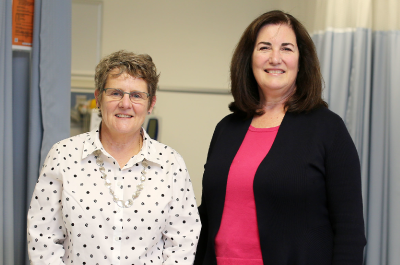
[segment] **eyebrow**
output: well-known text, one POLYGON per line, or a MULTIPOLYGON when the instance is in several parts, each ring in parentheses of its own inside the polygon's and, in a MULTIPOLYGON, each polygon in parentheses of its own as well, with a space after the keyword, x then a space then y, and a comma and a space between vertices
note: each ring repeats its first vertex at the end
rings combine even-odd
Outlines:
MULTIPOLYGON (((291 46, 295 47, 295 45, 291 43, 282 43, 282 46, 287 46, 291 45, 291 46)), ((263 44, 268 45, 273 45, 269 42, 259 42, 257 45, 263 44)))

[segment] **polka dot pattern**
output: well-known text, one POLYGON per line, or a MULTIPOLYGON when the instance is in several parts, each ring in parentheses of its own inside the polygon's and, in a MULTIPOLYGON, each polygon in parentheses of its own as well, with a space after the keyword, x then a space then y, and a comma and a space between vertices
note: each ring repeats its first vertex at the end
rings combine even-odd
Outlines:
POLYGON ((175 150, 152 139, 144 131, 144 140, 141 152, 130 159, 122 169, 113 157, 104 150, 99 139, 98 131, 93 131, 66 139, 54 145, 47 156, 35 188, 28 214, 28 252, 32 264, 133 264, 137 265, 164 264, 193 264, 194 257, 201 226, 191 181, 183 159, 175 150), (132 208, 119 208, 102 180, 93 152, 100 149, 107 176, 116 195, 126 201, 135 192, 143 167, 141 161, 148 160, 147 179, 139 197, 135 199, 132 208))

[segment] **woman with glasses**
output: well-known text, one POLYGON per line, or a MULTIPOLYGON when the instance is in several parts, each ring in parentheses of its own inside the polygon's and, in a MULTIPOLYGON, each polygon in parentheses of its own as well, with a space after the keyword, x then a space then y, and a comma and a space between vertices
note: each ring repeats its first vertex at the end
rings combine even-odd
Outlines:
POLYGON ((150 138, 142 126, 146 116, 151 113, 156 102, 156 90, 159 77, 152 59, 149 55, 118 51, 102 59, 96 68, 95 79, 95 96, 102 120, 99 129, 57 142, 49 152, 36 185, 28 214, 28 248, 31 264, 188 264, 192 264, 201 226, 191 181, 183 159, 175 150, 150 138))

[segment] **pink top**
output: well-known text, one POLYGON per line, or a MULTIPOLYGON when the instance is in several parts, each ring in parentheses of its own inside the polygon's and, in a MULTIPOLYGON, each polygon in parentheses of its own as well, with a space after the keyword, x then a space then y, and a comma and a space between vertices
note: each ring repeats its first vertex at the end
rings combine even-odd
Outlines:
POLYGON ((255 174, 260 164, 269 151, 273 143, 279 128, 279 126, 271 128, 257 128, 250 126, 246 135, 231 165, 228 177, 225 201, 223 214, 219 231, 215 239, 215 247, 218 265, 263 265, 259 236, 253 188, 253 182, 255 174))

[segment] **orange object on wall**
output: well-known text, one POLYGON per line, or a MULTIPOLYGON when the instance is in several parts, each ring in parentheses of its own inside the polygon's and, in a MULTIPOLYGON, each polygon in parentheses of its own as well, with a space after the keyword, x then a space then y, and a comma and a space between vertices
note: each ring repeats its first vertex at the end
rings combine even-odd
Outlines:
POLYGON ((12 10, 13 14, 12 19, 12 45, 16 45, 30 47, 32 46, 33 28, 34 6, 34 0, 13 0, 13 5, 12 10))

